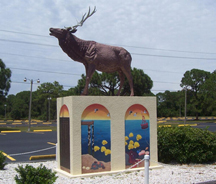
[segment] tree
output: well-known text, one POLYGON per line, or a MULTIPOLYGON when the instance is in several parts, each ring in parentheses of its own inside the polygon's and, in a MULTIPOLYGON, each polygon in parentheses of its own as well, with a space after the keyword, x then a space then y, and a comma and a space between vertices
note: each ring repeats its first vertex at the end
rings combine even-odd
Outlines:
POLYGON ((75 88, 71 88, 67 90, 63 90, 61 93, 61 97, 70 96, 75 95, 75 88))
MULTIPOLYGON (((102 73, 95 72, 92 77, 89 88, 89 95, 93 95, 114 96, 117 92, 120 84, 120 80, 117 72, 113 73, 106 73, 102 72, 102 73)), ((134 87, 134 92, 135 96, 153 95, 150 90, 152 89, 153 83, 150 77, 143 72, 143 70, 134 68, 131 71, 133 79, 134 87)), ((76 95, 80 95, 85 85, 85 79, 86 75, 82 74, 82 78, 78 81, 78 85, 74 88, 74 92, 76 95)), ((121 96, 130 95, 130 87, 128 82, 127 79, 126 80, 121 91, 121 96)))
POLYGON ((37 90, 33 93, 34 95, 34 97, 32 101, 33 105, 33 109, 32 114, 33 117, 37 117, 40 119, 44 119, 48 120, 49 114, 49 103, 50 101, 50 118, 52 119, 56 119, 56 98, 61 96, 63 91, 63 86, 61 85, 56 81, 52 82, 54 83, 44 83, 39 86, 37 90), (49 100, 50 96, 51 98, 49 102, 49 100))
POLYGON ((5 66, 4 62, 0 59, 0 100, 4 99, 7 95, 9 91, 10 87, 11 79, 10 81, 11 74, 11 70, 5 66))
POLYGON ((11 79, 10 81, 11 74, 11 70, 5 66, 4 62, 0 59, 0 115, 4 115, 5 111, 4 110, 5 107, 4 106, 6 99, 6 97, 9 91, 10 87, 11 79))
MULTIPOLYGON (((143 70, 135 68, 133 68, 131 72, 132 73, 134 88, 134 95, 137 96, 151 96, 154 94, 151 92, 151 88, 153 87, 153 82, 149 76, 143 72, 143 70)), ((127 79, 123 87, 123 92, 122 90, 121 95, 130 95, 130 87, 127 79)))
POLYGON ((13 119, 23 119, 28 117, 29 109, 29 91, 23 91, 19 93, 17 93, 15 97, 13 95, 9 95, 8 100, 10 107, 12 104, 10 115, 13 119))
MULTIPOLYGON (((99 73, 96 71, 95 71, 91 79, 89 86, 88 94, 90 95, 107 96, 114 96, 116 91, 117 91, 119 86, 120 80, 118 75, 117 72, 113 73, 99 73)), ((78 80, 78 84, 74 89, 75 96, 76 95, 80 95, 82 92, 85 86, 85 83, 86 77, 83 73, 81 76, 81 79, 78 80)))
POLYGON ((11 112, 13 108, 13 104, 16 98, 16 96, 12 94, 10 95, 8 95, 6 100, 7 108, 7 113, 8 111, 7 116, 9 118, 13 118, 11 116, 11 112))
POLYGON ((184 93, 183 91, 171 92, 167 90, 163 93, 159 93, 155 96, 157 96, 157 111, 158 117, 171 117, 180 116, 183 114, 184 100, 184 93))
POLYGON ((195 116, 196 114, 196 119, 198 119, 199 112, 200 113, 202 110, 202 105, 204 101, 204 98, 202 93, 200 92, 203 90, 203 86, 206 81, 207 80, 208 80, 210 76, 210 72, 207 72, 203 70, 195 69, 193 69, 189 71, 186 71, 183 78, 182 78, 180 86, 184 88, 187 88, 191 92, 193 96, 188 103, 190 103, 190 109, 191 107, 194 111, 195 116))
POLYGON ((211 73, 210 77, 206 80, 205 84, 202 86, 201 91, 204 97, 203 106, 204 115, 208 116, 206 115, 216 116, 216 69, 215 71, 211 73))

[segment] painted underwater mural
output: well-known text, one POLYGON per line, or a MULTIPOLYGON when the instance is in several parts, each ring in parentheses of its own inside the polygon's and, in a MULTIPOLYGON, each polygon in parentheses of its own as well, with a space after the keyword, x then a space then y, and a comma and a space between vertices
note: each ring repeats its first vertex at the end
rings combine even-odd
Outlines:
MULTIPOLYGON (((143 106, 139 104, 134 104, 128 108, 125 114, 125 168, 129 168, 143 159, 145 154, 149 154, 150 138, 149 139, 150 134, 149 129, 150 125, 149 116, 148 110, 143 106)), ((142 162, 131 168, 143 167, 144 166, 144 162, 142 162)))
POLYGON ((98 104, 93 104, 86 107, 86 108, 83 112, 81 118, 81 133, 82 155, 82 173, 91 173, 98 172, 111 171, 111 137, 110 118, 110 114, 108 110, 102 105, 98 104))

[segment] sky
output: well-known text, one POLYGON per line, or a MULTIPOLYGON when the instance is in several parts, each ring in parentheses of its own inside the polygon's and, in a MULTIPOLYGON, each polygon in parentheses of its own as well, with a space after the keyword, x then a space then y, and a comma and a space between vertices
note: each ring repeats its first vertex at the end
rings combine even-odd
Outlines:
POLYGON ((132 62, 131 67, 141 69, 152 79, 153 83, 152 93, 156 94, 165 90, 174 91, 183 90, 180 86, 181 80, 185 72, 194 68, 212 72, 216 69, 216 0, 210 0, 138 0, 134 1, 124 0, 72 0, 11 0, 9 1, 0 1, 0 57, 6 65, 12 72, 10 94, 16 94, 22 91, 30 91, 30 80, 33 80, 33 92, 42 83, 58 81, 66 90, 77 85, 78 80, 81 78, 81 74, 85 74, 85 69, 83 64, 72 60, 63 52, 59 46, 56 38, 49 35, 49 27, 60 28, 69 27, 77 24, 81 19, 83 14, 88 11, 89 6, 92 10, 96 6, 97 12, 86 21, 82 27, 79 27, 75 35, 80 38, 86 40, 93 40, 100 43, 123 47, 131 53, 132 57, 132 62), (26 76, 27 82, 22 81, 26 76), (37 85, 37 79, 41 81, 37 85))

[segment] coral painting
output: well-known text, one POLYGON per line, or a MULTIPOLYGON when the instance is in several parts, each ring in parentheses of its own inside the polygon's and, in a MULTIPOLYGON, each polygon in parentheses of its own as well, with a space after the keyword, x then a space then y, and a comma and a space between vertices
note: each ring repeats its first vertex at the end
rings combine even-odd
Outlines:
POLYGON ((150 143, 149 138, 149 125, 150 123, 148 110, 143 106, 139 104, 134 104, 128 108, 125 114, 125 162, 126 168, 133 168, 142 167, 144 166, 144 162, 139 162, 141 163, 137 164, 139 161, 143 159, 145 154, 149 154, 149 147, 150 143))
POLYGON ((102 105, 98 104, 93 104, 89 106, 83 111, 81 118, 81 132, 82 154, 82 173, 89 173, 109 171, 111 170, 111 154, 110 123, 110 114, 108 110, 102 105))

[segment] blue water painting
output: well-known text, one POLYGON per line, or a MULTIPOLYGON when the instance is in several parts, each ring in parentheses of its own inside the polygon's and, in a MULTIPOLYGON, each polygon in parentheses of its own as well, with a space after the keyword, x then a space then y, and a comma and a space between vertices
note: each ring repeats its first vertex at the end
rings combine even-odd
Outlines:
MULTIPOLYGON (((148 123, 148 128, 144 129, 141 129, 142 120, 125 120, 125 136, 126 136, 130 139, 126 142, 129 142, 131 140, 135 141, 133 142, 139 142, 140 146, 140 147, 132 149, 134 151, 141 150, 145 150, 148 146, 148 151, 150 147, 149 135, 150 125, 149 119, 148 121, 147 119, 145 123, 148 123), (138 141, 136 139, 136 137, 138 134, 142 136, 142 137, 143 138, 138 141), (133 133, 133 137, 129 137, 130 132, 131 133, 133 133)), ((127 149, 124 151, 128 152, 128 145, 124 148, 127 149)))
MULTIPOLYGON (((110 126, 110 120, 87 120, 90 121, 94 121, 94 146, 98 146, 100 148, 103 146, 107 148, 105 149, 111 149, 111 142, 110 135, 111 131, 110 126), (102 142, 103 140, 107 141, 107 144, 103 145, 102 142)), ((89 154, 88 149, 88 126, 86 125, 81 125, 81 136, 82 150, 82 154, 89 154)), ((105 154, 104 152, 101 152, 101 150, 99 150, 95 152, 91 152, 92 155, 99 161, 110 162, 111 158, 110 160, 111 155, 110 154, 106 155, 105 154)), ((92 136, 92 131, 91 134, 92 136)), ((92 142, 91 143, 92 145, 92 142)))

